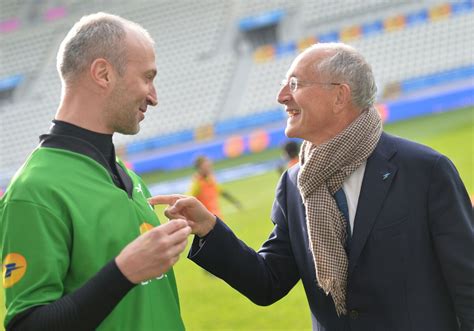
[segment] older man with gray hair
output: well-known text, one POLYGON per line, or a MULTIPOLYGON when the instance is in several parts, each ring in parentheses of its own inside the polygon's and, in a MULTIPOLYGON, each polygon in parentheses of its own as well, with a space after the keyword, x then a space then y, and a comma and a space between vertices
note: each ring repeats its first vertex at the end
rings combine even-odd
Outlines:
POLYGON ((275 228, 257 253, 240 241, 224 223, 209 212, 195 198, 176 195, 154 197, 149 202, 170 204, 166 212, 169 217, 185 217, 196 235, 189 256, 193 261, 222 279, 259 305, 269 305, 285 296, 301 278, 312 314, 313 330, 328 331, 385 331, 429 330, 435 331, 474 330, 474 224, 467 192, 454 166, 446 157, 427 147, 384 133, 380 117, 374 106, 376 88, 371 67, 356 49, 340 43, 320 43, 307 49, 295 59, 288 71, 277 97, 288 114, 286 136, 304 139, 300 153, 300 162, 285 172, 279 182, 271 215, 275 228))
POLYGON ((61 102, 49 133, 40 137, 40 144, 18 172, 0 202, 0 215, 3 274, 7 311, 4 324, 7 330, 183 330, 175 279, 172 268, 185 248, 191 229, 185 220, 174 220, 161 225, 147 199, 150 195, 141 179, 116 158, 112 137, 113 133, 136 134, 149 106, 157 106, 157 96, 153 81, 157 73, 153 40, 141 26, 114 15, 99 13, 84 17, 74 25, 60 46, 57 59, 58 69, 63 85, 61 102))

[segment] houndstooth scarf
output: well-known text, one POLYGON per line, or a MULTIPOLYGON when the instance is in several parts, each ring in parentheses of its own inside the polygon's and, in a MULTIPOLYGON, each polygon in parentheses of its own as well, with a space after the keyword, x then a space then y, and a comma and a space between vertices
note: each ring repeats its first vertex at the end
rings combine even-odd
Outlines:
POLYGON ((363 163, 374 150, 382 132, 382 123, 379 115, 375 107, 365 111, 345 129, 332 139, 318 146, 306 141, 302 145, 300 153, 301 169, 298 176, 298 187, 305 205, 307 226, 312 250, 318 284, 326 293, 331 295, 335 304, 337 315, 346 314, 346 294, 348 259, 344 247, 346 240, 346 222, 332 195, 341 188, 343 181, 363 163))

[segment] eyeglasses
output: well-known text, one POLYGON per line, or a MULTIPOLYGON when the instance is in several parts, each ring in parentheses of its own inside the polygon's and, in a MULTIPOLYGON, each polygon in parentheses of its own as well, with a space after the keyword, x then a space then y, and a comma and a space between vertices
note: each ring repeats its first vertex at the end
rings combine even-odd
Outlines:
POLYGON ((319 85, 341 85, 341 83, 337 83, 329 82, 328 83, 324 82, 308 81, 301 81, 296 78, 294 76, 289 79, 283 79, 280 84, 283 87, 287 85, 289 86, 291 92, 294 93, 297 91, 298 87, 302 86, 319 85))

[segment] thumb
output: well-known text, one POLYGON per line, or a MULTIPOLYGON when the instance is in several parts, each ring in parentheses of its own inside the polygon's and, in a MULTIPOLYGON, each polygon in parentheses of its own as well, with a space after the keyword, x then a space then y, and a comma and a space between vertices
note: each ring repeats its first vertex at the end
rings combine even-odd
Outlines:
POLYGON ((169 219, 186 219, 186 217, 177 211, 176 210, 175 208, 171 207, 167 207, 164 211, 165 216, 169 219))
POLYGON ((172 211, 181 211, 185 209, 195 209, 201 207, 205 209, 204 205, 198 200, 194 197, 185 196, 181 196, 183 197, 176 200, 175 199, 174 205, 170 207, 171 212, 172 211))

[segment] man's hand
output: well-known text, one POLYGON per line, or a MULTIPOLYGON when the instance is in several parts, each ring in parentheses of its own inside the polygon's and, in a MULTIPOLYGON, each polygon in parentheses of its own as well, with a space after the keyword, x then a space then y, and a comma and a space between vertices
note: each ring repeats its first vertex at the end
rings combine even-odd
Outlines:
POLYGON ((216 216, 209 212, 201 202, 194 197, 191 197, 183 195, 157 195, 147 200, 151 205, 162 204, 167 204, 168 206, 165 211, 165 215, 170 219, 183 218, 187 220, 192 229, 192 233, 193 233, 200 237, 204 237, 214 228, 216 221, 216 216))
POLYGON ((133 283, 137 284, 162 275, 168 271, 177 261, 181 252, 185 249, 187 242, 187 237, 191 234, 191 229, 185 220, 181 219, 176 219, 156 227, 143 234, 126 246, 115 259, 117 266, 127 279, 133 283))

